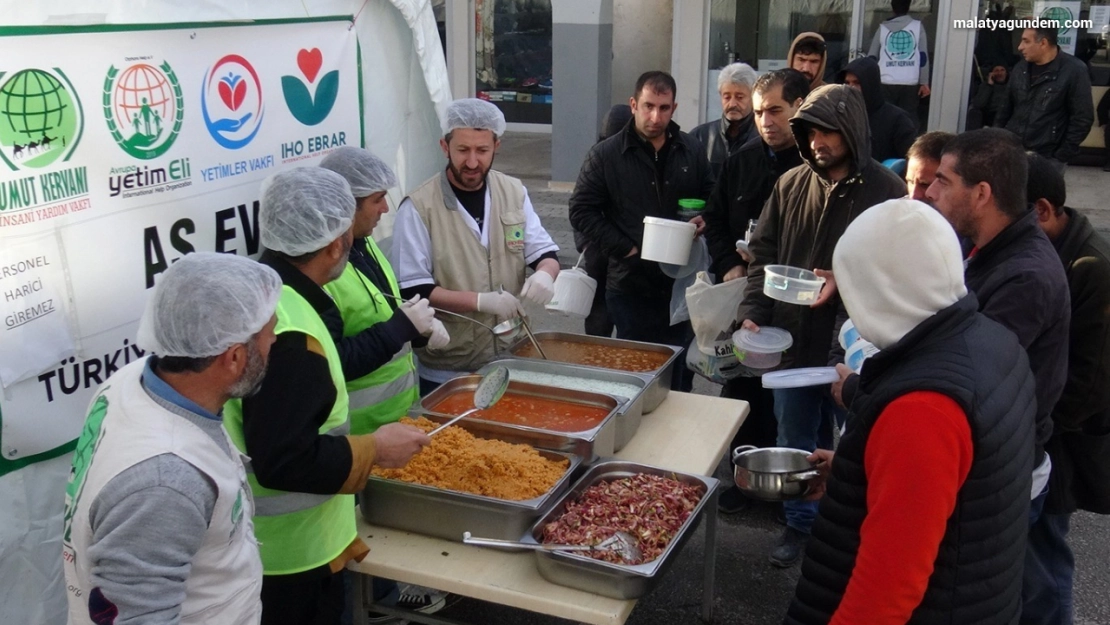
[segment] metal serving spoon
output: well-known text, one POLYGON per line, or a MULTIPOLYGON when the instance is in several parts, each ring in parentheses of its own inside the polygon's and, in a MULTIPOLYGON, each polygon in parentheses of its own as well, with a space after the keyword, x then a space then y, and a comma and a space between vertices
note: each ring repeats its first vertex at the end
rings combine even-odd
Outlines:
POLYGON ((463 532, 463 543, 503 548, 524 549, 539 551, 608 551, 615 552, 627 562, 638 562, 643 556, 635 538, 626 532, 618 531, 612 536, 595 545, 578 545, 538 544, 504 540, 473 537, 470 532, 463 532))
POLYGON ((470 415, 493 406, 503 397, 508 387, 510 379, 509 369, 499 365, 484 375, 476 388, 474 394, 474 402, 475 408, 465 411, 429 432, 428 436, 430 437, 470 415))

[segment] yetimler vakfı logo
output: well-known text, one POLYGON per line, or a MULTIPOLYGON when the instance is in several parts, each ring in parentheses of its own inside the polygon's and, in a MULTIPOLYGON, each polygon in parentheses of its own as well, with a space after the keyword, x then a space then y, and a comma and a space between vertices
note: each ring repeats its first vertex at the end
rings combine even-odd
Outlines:
POLYGON ((288 75, 282 77, 281 82, 285 101, 292 115, 301 123, 310 126, 319 124, 329 115, 336 100, 339 87, 339 70, 333 70, 323 75, 317 84, 316 79, 323 64, 323 55, 319 49, 315 48, 311 50, 301 49, 297 56, 297 65, 308 84, 296 76, 288 75), (310 93, 309 88, 315 82, 315 94, 310 93))
POLYGON ((227 55, 217 61, 205 75, 201 96, 201 105, 204 121, 210 135, 222 147, 233 150, 242 148, 249 144, 259 132, 264 114, 264 107, 261 83, 253 66, 240 55, 227 55))
POLYGON ((149 160, 163 155, 173 144, 181 128, 184 116, 184 99, 178 79, 168 61, 157 67, 144 63, 132 64, 121 71, 112 65, 105 78, 103 90, 104 99, 103 112, 110 132, 117 143, 127 154, 139 159, 149 160))
POLYGON ((24 69, 8 77, 0 71, 0 157, 14 171, 24 168, 39 168, 47 166, 60 159, 68 160, 79 141, 83 131, 83 111, 75 90, 64 73, 58 67, 52 70, 24 69))

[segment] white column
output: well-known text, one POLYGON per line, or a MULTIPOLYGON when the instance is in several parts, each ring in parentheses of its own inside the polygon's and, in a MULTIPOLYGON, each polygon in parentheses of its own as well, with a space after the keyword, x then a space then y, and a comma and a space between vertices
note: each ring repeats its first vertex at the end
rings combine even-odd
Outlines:
POLYGON ((935 53, 932 60, 930 109, 927 129, 958 132, 964 128, 971 87, 970 81, 977 31, 973 29, 953 29, 953 20, 975 19, 978 13, 978 0, 953 0, 937 3, 937 41, 933 43, 935 53))
POLYGON ((678 87, 677 101, 678 105, 673 119, 687 132, 704 121, 704 113, 708 66, 708 39, 710 12, 710 0, 679 0, 674 3, 671 66, 671 73, 675 79, 678 87))
POLYGON ((447 52, 446 56, 449 80, 452 94, 455 99, 473 97, 475 93, 475 8, 473 0, 449 0, 446 5, 447 52))

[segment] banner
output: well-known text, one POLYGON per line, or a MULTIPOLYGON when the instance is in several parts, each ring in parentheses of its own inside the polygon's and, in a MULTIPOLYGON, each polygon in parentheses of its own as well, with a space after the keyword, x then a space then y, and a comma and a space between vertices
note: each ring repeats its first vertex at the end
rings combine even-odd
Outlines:
POLYGON ((133 339, 146 298, 161 272, 185 254, 201 250, 258 255, 259 182, 283 168, 317 165, 322 157, 340 145, 362 145, 361 89, 357 41, 348 16, 257 22, 0 29, 0 335, 0 474, 71 450, 93 390, 119 368, 143 356, 133 339))
POLYGON ((1055 20, 1059 23, 1058 38, 1058 44, 1060 49, 1069 54, 1075 55, 1078 31, 1075 24, 1080 18, 1081 2, 1074 0, 1037 0, 1034 4, 1034 17, 1044 20, 1055 20))

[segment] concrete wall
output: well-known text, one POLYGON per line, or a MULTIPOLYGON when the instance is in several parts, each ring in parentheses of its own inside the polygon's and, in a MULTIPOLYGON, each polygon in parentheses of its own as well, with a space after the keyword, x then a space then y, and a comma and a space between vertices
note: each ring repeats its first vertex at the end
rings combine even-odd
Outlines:
POLYGON ((632 96, 636 80, 644 71, 655 70, 669 71, 671 67, 671 51, 673 0, 613 0, 613 44, 611 104, 627 103, 628 98, 632 96))

